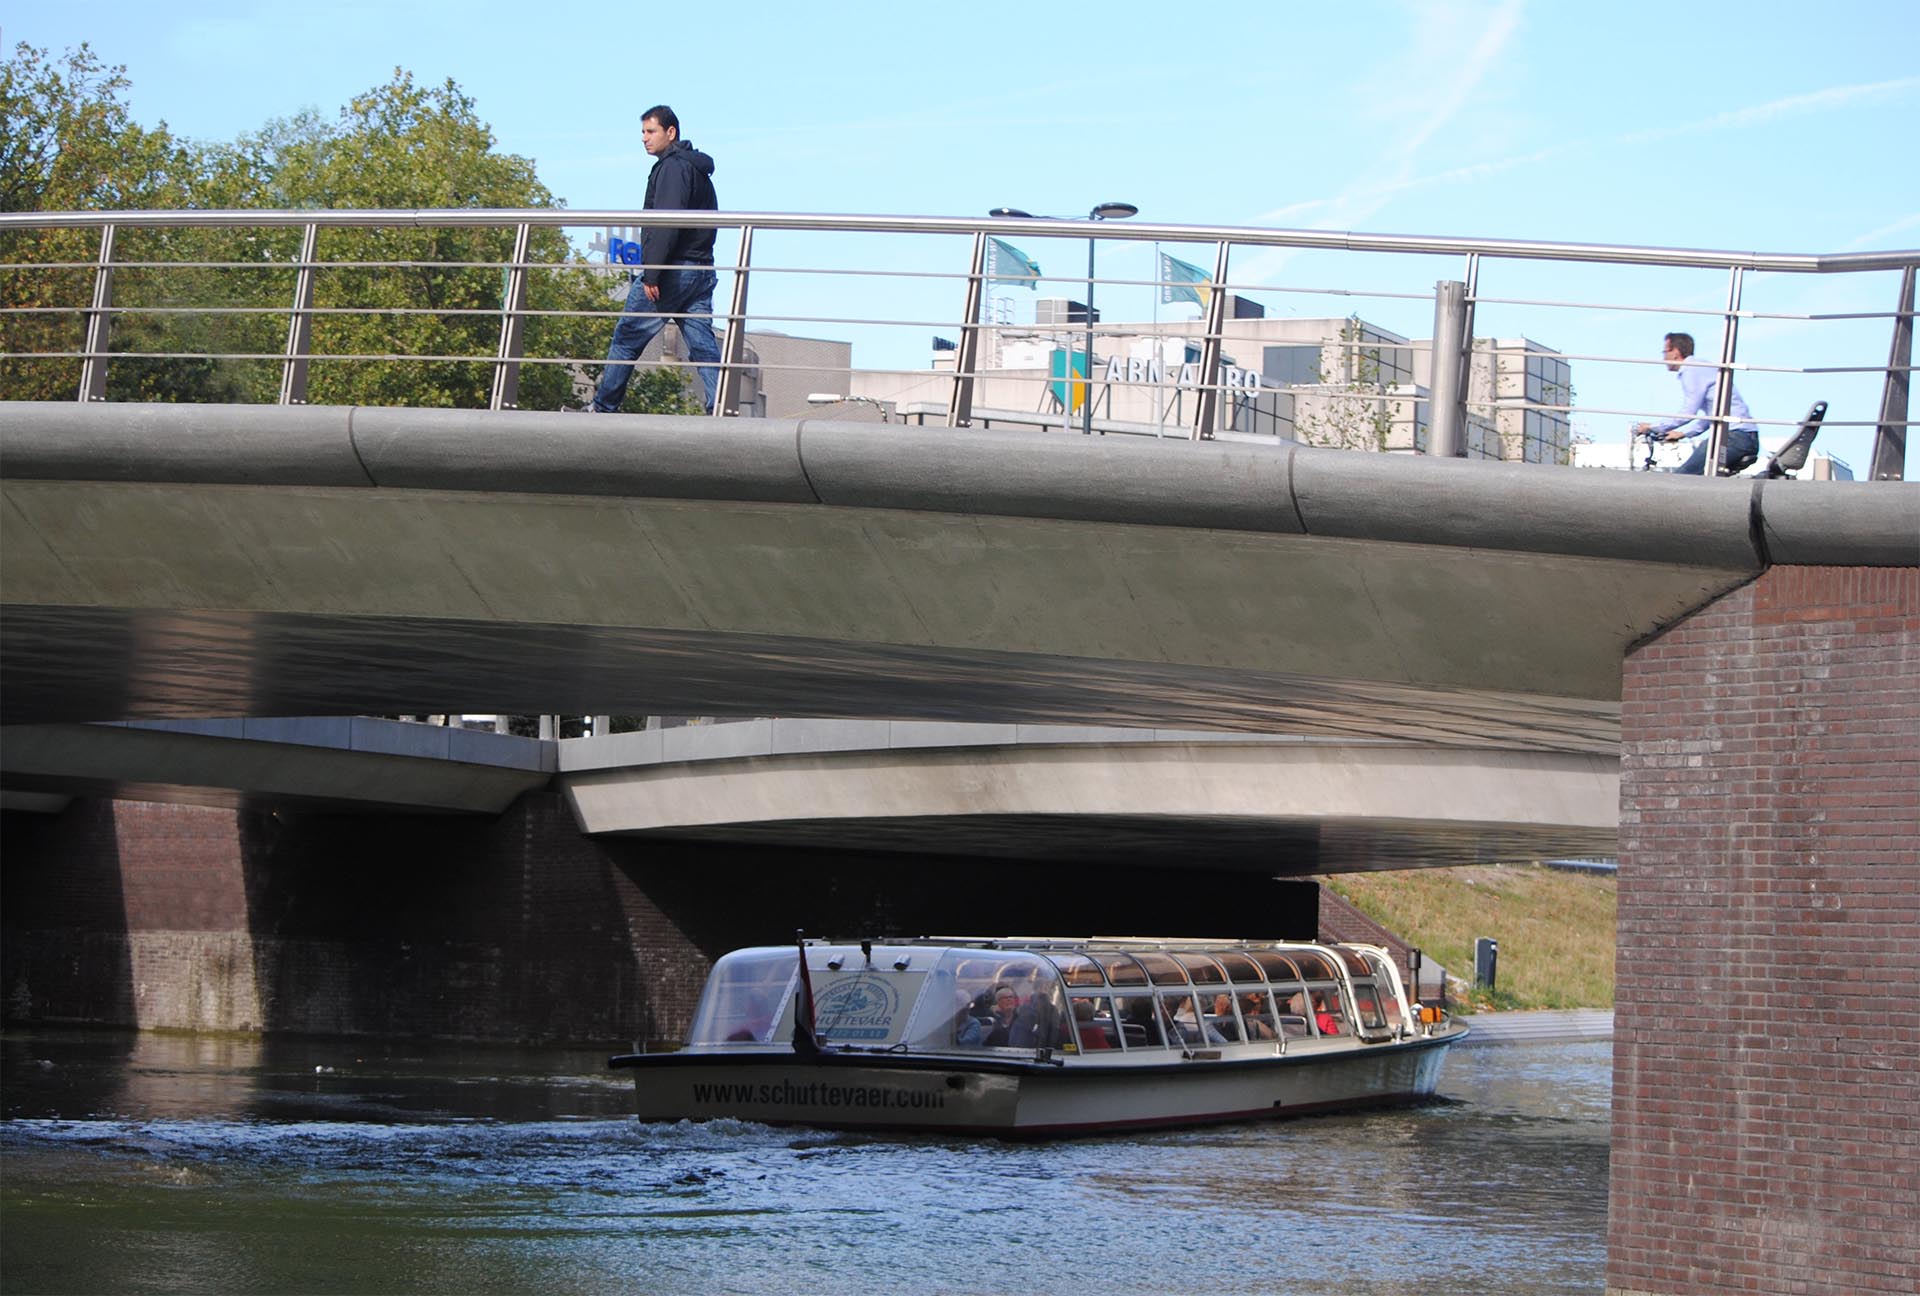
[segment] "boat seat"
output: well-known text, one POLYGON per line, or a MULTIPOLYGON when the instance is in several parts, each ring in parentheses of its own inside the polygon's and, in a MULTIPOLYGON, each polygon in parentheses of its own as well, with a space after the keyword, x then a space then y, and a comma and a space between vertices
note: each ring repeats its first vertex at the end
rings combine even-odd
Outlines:
POLYGON ((1124 1023, 1123 1027, 1125 1042, 1128 1048, 1148 1048, 1148 1040, 1145 1026, 1137 1023, 1124 1023))

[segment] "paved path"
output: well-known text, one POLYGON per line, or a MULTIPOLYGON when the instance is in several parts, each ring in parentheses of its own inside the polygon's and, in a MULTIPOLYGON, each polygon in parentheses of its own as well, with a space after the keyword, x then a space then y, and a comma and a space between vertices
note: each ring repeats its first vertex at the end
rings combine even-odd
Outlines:
POLYGON ((1549 1042, 1588 1039, 1611 1039, 1613 1034, 1613 1014, 1611 1010, 1578 1009, 1479 1013, 1462 1018, 1473 1028, 1460 1047, 1497 1044, 1549 1042))

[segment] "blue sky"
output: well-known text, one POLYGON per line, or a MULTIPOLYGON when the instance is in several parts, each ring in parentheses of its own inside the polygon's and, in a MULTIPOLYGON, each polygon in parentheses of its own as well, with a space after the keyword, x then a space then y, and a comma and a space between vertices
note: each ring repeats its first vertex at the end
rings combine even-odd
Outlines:
MULTIPOLYGON (((896 4, 535 7, 478 2, 81 4, 35 0, 0 17, 0 39, 59 49, 84 41, 129 72, 133 116, 197 139, 225 139, 309 107, 326 115, 404 66, 421 81, 457 80, 508 151, 534 158, 544 183, 576 209, 638 207, 646 174, 635 117, 654 101, 675 105, 690 141, 716 156, 722 206, 742 210, 975 215, 1001 203, 1061 215, 1113 198, 1138 204, 1143 220, 1814 253, 1920 247, 1920 5, 1908 0, 1591 5, 1570 0, 1352 0, 1318 3, 919 6, 896 4)), ((1484 305, 1479 333, 1530 336, 1578 355, 1655 357, 1661 331, 1689 327, 1716 351, 1724 273, 1572 272, 1533 261, 1484 266, 1481 291, 1492 298, 1583 302, 1579 311, 1484 305)), ((1796 421, 1814 396, 1833 400, 1832 421, 1874 417, 1877 381, 1766 372, 1810 365, 1885 363, 1889 325, 1781 319, 1742 324, 1741 359, 1763 367, 1739 383, 1762 420, 1796 421)), ((1267 285, 1419 293, 1462 272, 1458 263, 1298 254, 1237 257, 1231 278, 1267 285)), ((1891 277, 1748 276, 1747 305, 1777 315, 1891 310, 1897 287, 1891 277)), ((1659 412, 1675 390, 1660 367, 1575 362, 1575 387, 1582 407, 1659 412)), ((1275 295, 1275 314, 1360 314, 1412 337, 1430 332, 1431 306, 1393 299, 1275 295)), ((1102 275, 1151 278, 1150 250, 1102 252, 1102 275)), ((1821 444, 1864 470, 1871 432, 1835 430, 1821 444)), ((1621 440, 1629 415, 1592 412, 1575 426, 1598 441, 1621 440)), ((1073 244, 1026 247, 1061 277, 1085 266, 1073 244)), ((856 364, 904 363, 864 340, 856 364)), ((869 253, 875 265, 918 256, 892 247, 869 253)), ((835 334, 832 324, 791 325, 792 331, 835 334)))

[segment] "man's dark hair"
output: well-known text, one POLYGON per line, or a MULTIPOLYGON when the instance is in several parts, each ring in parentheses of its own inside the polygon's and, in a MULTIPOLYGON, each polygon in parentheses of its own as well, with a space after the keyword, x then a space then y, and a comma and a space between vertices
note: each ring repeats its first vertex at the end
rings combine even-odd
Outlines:
POLYGON ((1665 335, 1665 342, 1685 358, 1690 358, 1695 353, 1695 343, 1693 338, 1690 334, 1682 332, 1674 332, 1665 335))
POLYGON ((663 129, 670 129, 678 131, 680 123, 674 111, 666 105, 656 105, 643 113, 641 118, 643 122, 649 119, 656 121, 663 129))

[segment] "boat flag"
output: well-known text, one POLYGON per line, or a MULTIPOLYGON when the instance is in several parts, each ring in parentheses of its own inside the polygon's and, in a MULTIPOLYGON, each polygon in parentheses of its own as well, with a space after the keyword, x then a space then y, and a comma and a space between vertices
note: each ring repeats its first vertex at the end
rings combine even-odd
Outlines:
POLYGON ((799 986, 794 1013, 793 1046, 796 1053, 811 1054, 819 1052, 816 1034, 815 1008, 808 965, 804 932, 797 930, 799 986))
POLYGON ((1211 274, 1197 267, 1161 252, 1160 256, 1161 302, 1168 303, 1187 301, 1206 308, 1212 289, 1211 274))

